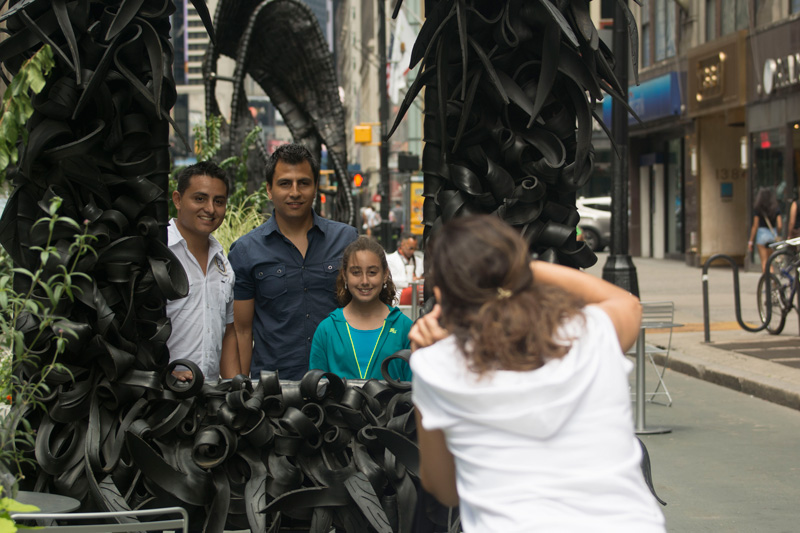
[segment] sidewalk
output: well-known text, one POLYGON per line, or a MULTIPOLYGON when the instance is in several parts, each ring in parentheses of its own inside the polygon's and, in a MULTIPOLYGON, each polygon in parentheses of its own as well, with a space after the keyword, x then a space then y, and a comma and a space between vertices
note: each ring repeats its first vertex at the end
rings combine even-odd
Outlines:
MULTIPOLYGON (((670 355, 669 369, 682 373, 795 409, 800 409, 800 338, 798 334, 798 314, 792 311, 786 320, 786 325, 781 335, 773 336, 765 331, 753 333, 741 329, 736 320, 732 269, 728 266, 710 268, 708 275, 710 330, 710 343, 704 343, 703 319, 702 269, 688 266, 681 261, 663 259, 633 258, 642 301, 671 301, 675 303, 675 321, 685 326, 674 330, 670 355), (742 352, 759 353, 759 358, 742 352)), ((739 270, 742 320, 749 326, 760 325, 756 303, 756 292, 759 273, 739 270)), ((647 331, 647 343, 665 347, 669 338, 668 333, 647 331)), ((598 263, 586 271, 601 278, 608 253, 598 253, 598 263)), ((669 387, 669 370, 665 379, 669 387)))

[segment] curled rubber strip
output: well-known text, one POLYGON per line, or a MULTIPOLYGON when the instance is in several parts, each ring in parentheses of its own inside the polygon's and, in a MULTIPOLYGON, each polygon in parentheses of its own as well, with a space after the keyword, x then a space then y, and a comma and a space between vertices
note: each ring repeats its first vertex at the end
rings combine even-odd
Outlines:
MULTIPOLYGON (((593 108, 605 91, 618 100, 623 90, 613 75, 613 56, 601 40, 589 16, 588 1, 510 0, 488 4, 474 0, 443 0, 426 4, 426 18, 413 48, 410 68, 421 62, 422 68, 401 105, 390 136, 420 91, 425 88, 423 171, 425 179, 423 217, 426 238, 438 225, 454 217, 477 213, 493 213, 524 233, 533 253, 576 267, 587 267, 597 261, 592 251, 575 243, 574 227, 578 220, 553 217, 552 204, 575 210, 575 192, 589 181, 595 157, 591 144, 593 108)), ((628 24, 631 43, 639 43, 635 25, 628 24)), ((399 12, 401 0, 395 4, 395 13, 399 12)))

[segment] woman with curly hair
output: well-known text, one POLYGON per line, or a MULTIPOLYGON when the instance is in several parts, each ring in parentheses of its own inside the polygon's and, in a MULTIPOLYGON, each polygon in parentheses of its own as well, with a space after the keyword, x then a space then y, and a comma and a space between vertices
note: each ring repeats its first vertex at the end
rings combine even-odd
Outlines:
MULTIPOLYGON (((310 368, 331 372, 348 379, 383 379, 381 368, 383 360, 397 351, 409 347, 408 335, 412 321, 392 304, 395 294, 395 288, 390 275, 384 251, 376 241, 363 235, 348 246, 343 253, 342 263, 336 283, 337 297, 342 307, 335 310, 318 325, 312 343, 310 357, 310 368)), ((389 377, 404 381, 411 381, 411 370, 404 361, 396 360, 389 363, 389 377)))
POLYGON ((627 376, 633 365, 622 354, 636 341, 642 312, 638 299, 622 289, 573 269, 536 261, 530 263, 527 244, 515 231, 494 216, 457 218, 441 227, 433 237, 429 276, 438 305, 412 327, 413 400, 416 410, 421 484, 446 506, 459 505, 464 531, 547 532, 599 531, 664 533, 664 519, 639 467, 643 453, 634 433, 627 376))

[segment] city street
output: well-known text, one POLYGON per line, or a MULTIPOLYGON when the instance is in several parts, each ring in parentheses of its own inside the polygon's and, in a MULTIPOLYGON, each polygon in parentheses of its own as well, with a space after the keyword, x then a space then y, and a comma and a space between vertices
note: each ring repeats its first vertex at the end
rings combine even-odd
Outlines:
MULTIPOLYGON (((670 427, 671 433, 642 436, 651 454, 654 483, 660 497, 669 503, 663 508, 670 532, 798 532, 797 503, 800 499, 800 444, 800 411, 757 398, 752 395, 668 369, 665 378, 674 402, 671 407, 646 403, 647 428, 670 427)), ((797 368, 729 349, 746 345, 754 352, 758 346, 784 345, 784 349, 799 346, 796 315, 789 316, 785 332, 779 337, 742 331, 735 322, 732 275, 728 267, 711 269, 709 273, 711 332, 712 344, 703 344, 702 317, 701 269, 691 268, 679 261, 634 258, 643 301, 670 300, 676 303, 675 321, 686 324, 685 332, 675 329, 672 357, 696 368, 714 368, 724 382, 732 376, 745 376, 737 381, 775 379, 774 388, 792 394, 800 372, 797 368)), ((741 273, 743 319, 752 324, 756 321, 755 293, 759 273, 741 273)), ((608 254, 599 254, 598 264, 588 272, 600 276, 608 254)), ((665 345, 666 334, 648 335, 648 343, 665 345)), ((647 389, 652 388, 656 378, 648 362, 647 389)))

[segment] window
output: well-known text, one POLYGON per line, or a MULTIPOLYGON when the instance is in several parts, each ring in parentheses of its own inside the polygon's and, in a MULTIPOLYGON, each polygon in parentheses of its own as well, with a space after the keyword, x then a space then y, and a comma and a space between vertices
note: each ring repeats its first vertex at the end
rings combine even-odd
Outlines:
POLYGON ((800 0, 791 0, 790 9, 792 14, 800 12, 800 0))
POLYGON ((650 8, 650 0, 642 0, 641 7, 641 23, 642 27, 641 36, 642 41, 641 62, 642 66, 647 68, 651 63, 650 56, 651 48, 650 44, 651 40, 650 8))
POLYGON ((711 41, 715 39, 717 34, 716 27, 717 29, 716 10, 716 0, 706 0, 706 8, 705 12, 706 20, 706 41, 711 41))
POLYGON ((773 12, 776 11, 776 16, 780 9, 779 0, 754 0, 755 5, 756 25, 760 26, 771 23, 773 20, 773 12))
POLYGON ((665 36, 667 31, 666 24, 666 7, 667 0, 655 0, 654 5, 654 19, 653 24, 655 31, 655 44, 654 49, 656 62, 662 60, 666 57, 666 47, 665 49, 666 40, 665 36))
POLYGON ((747 28, 749 20, 748 17, 748 7, 747 2, 750 0, 722 0, 721 27, 721 34, 725 35, 741 29, 747 28))
POLYGON ((676 51, 675 40, 675 6, 672 0, 655 0, 653 8, 653 26, 655 33, 655 37, 654 53, 655 61, 660 61, 675 56, 676 51))

